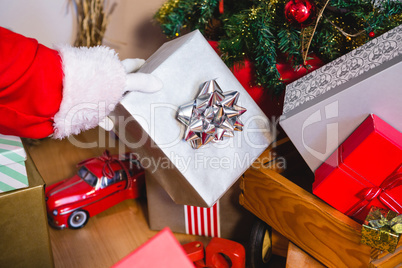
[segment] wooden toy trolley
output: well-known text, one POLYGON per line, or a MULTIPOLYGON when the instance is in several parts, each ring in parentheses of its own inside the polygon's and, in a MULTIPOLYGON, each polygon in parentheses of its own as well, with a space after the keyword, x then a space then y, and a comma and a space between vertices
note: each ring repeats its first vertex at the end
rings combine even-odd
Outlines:
MULTIPOLYGON (((394 254, 382 252, 360 243, 361 233, 361 225, 333 208, 309 192, 288 179, 287 175, 282 175, 273 167, 272 163, 278 155, 272 152, 276 148, 270 146, 244 175, 241 182, 242 192, 239 203, 290 241, 289 246, 295 246, 311 256, 318 265, 314 267, 338 267, 402 267, 402 238, 394 254)), ((291 143, 286 138, 277 142, 277 148, 291 143)), ((297 166, 295 173, 306 174, 306 170, 297 166)), ((286 265, 290 267, 305 267, 298 262, 298 266, 286 265)), ((287 154, 288 156, 297 153, 292 149, 293 153, 287 154)), ((288 166, 294 169, 295 165, 288 166)), ((291 159, 291 156, 284 159, 291 159)), ((260 240, 264 239, 261 235, 260 240)))

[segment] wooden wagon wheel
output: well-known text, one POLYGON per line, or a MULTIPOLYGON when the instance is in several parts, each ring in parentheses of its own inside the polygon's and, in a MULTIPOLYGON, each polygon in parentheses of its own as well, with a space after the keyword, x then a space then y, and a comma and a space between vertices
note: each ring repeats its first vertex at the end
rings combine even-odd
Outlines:
POLYGON ((253 225, 251 229, 247 250, 246 256, 248 263, 248 267, 253 268, 262 268, 267 266, 267 264, 271 258, 272 254, 272 228, 267 224, 263 221, 257 218, 253 225))

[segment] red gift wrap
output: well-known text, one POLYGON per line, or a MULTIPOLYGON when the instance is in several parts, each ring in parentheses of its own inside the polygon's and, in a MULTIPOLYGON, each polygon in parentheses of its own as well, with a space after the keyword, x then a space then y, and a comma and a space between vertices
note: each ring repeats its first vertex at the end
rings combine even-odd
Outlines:
POLYGON ((398 131, 381 119, 375 115, 370 115, 338 148, 315 172, 315 181, 313 185, 313 193, 338 210, 361 223, 363 222, 371 206, 392 210, 398 213, 402 213, 402 133, 398 131))

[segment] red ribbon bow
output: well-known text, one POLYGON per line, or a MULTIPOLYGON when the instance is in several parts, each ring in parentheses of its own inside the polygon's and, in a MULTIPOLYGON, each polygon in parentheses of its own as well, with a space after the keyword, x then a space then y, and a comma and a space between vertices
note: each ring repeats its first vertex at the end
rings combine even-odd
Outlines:
POLYGON ((81 162, 76 165, 78 166, 82 166, 92 162, 96 160, 99 160, 105 163, 104 164, 102 171, 103 176, 108 177, 106 178, 111 178, 116 174, 111 166, 112 162, 117 162, 125 171, 126 169, 126 168, 118 157, 119 156, 114 156, 110 155, 109 151, 105 150, 101 156, 88 159, 81 162))
POLYGON ((348 215, 354 217, 360 213, 371 201, 377 198, 386 206, 390 209, 399 213, 402 213, 402 206, 393 200, 393 198, 388 195, 386 192, 394 188, 402 185, 402 170, 400 170, 402 167, 402 163, 381 183, 379 187, 375 186, 365 188, 356 195, 360 198, 360 201, 345 213, 348 215))

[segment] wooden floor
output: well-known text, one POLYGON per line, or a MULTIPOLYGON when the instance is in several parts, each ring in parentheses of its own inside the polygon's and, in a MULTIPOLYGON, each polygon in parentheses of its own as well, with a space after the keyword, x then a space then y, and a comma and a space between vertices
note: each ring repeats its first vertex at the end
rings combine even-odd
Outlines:
MULTIPOLYGON (((73 230, 69 229, 61 230, 50 229, 50 235, 54 257, 55 267, 109 267, 121 259, 157 233, 158 232, 149 230, 144 213, 144 202, 139 202, 135 200, 127 200, 92 218, 84 228, 77 230, 73 230)), ((176 234, 176 238, 182 243, 198 240, 198 238, 181 234, 176 234)), ((205 238, 199 238, 206 244, 205 238)))
MULTIPOLYGON (((137 200, 127 200, 89 219, 88 223, 84 228, 77 230, 68 229, 58 230, 50 228, 50 236, 54 258, 55 268, 66 267, 70 268, 75 267, 95 268, 109 267, 114 264, 141 245, 158 232, 149 230, 147 219, 146 199, 142 198, 137 200)), ((30 153, 39 171, 48 185, 73 175, 76 171, 75 165, 80 161, 91 157, 100 155, 107 146, 113 154, 118 152, 118 146, 113 145, 114 139, 100 129, 96 129, 85 133, 77 138, 82 143, 97 142, 101 144, 92 148, 82 148, 75 146, 69 140, 60 140, 44 139, 29 146, 30 153), (109 142, 109 137, 112 145, 106 146, 109 142)), ((175 234, 180 243, 184 243, 199 240, 206 244, 208 243, 208 238, 192 236, 181 234, 175 234)))
MULTIPOLYGON (((147 211, 146 196, 135 200, 127 200, 89 219, 87 225, 81 229, 75 230, 70 229, 58 230, 49 227, 50 236, 55 266, 57 268, 78 268, 82 267, 89 268, 94 267, 99 268, 112 266, 124 257, 144 243, 158 232, 149 229, 147 218, 147 211)), ((100 156, 106 148, 113 154, 122 153, 128 149, 113 136, 97 127, 80 135, 73 140, 56 140, 48 138, 43 140, 31 142, 27 148, 31 156, 44 180, 48 185, 69 177, 77 172, 76 163, 91 157, 100 156)), ((322 267, 307 254, 293 245, 285 238, 273 229, 272 235, 273 257, 267 265, 267 268, 298 267, 300 263, 309 264, 305 267, 322 267)), ((174 234, 181 244, 198 240, 207 245, 210 238, 178 234, 174 234)))

